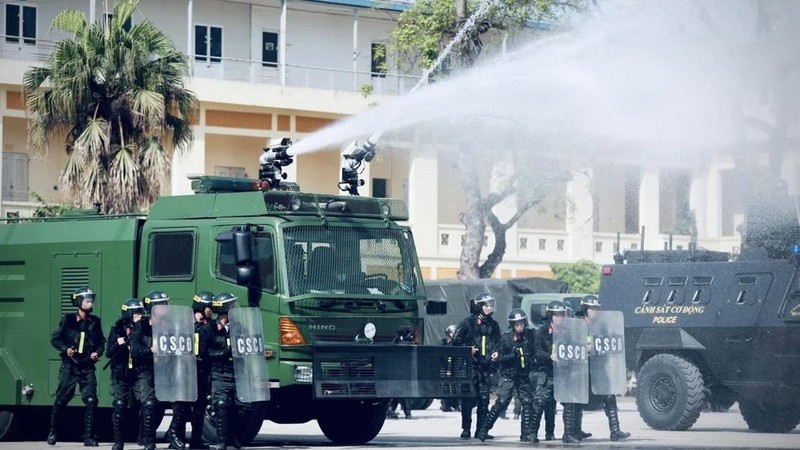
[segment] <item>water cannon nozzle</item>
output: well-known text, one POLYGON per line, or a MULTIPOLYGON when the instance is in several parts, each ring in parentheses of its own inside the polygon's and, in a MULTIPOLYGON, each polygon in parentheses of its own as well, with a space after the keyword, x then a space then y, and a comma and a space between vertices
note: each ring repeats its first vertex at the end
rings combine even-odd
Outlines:
POLYGON ((290 150, 293 141, 286 137, 272 140, 269 145, 263 148, 263 152, 259 159, 259 179, 272 189, 278 189, 280 185, 280 181, 286 179, 287 175, 283 173, 282 168, 292 164, 294 155, 290 150))

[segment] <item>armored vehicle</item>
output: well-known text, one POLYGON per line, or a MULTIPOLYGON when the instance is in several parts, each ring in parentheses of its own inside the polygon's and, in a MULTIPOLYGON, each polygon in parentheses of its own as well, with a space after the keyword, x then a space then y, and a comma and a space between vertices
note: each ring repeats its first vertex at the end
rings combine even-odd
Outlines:
MULTIPOLYGON (((441 346, 393 345, 400 333, 420 345, 424 338, 424 324, 418 313, 425 293, 411 230, 397 223, 407 219, 407 207, 398 200, 302 193, 289 183, 269 187, 261 180, 209 177, 193 179, 194 195, 164 196, 155 203, 147 216, 105 216, 92 212, 47 219, 19 219, 0 222, 0 438, 44 426, 57 384, 59 358, 48 339, 62 315, 73 311, 69 294, 79 286, 91 286, 98 296, 94 312, 101 317, 105 333, 118 317, 122 301, 156 289, 169 293, 173 303, 189 305, 195 291, 232 292, 244 306, 258 307, 262 315, 271 400, 253 405, 242 430, 241 442, 251 441, 265 420, 288 424, 317 420, 323 433, 335 443, 363 443, 375 438, 384 423, 387 399, 394 397, 443 397, 469 394, 472 388, 467 349, 441 346)), ((109 374, 101 370, 103 359, 97 366, 102 420, 110 420, 109 374)))
MULTIPOLYGON (((625 323, 626 365, 637 374, 637 404, 640 415, 651 428, 662 430, 687 430, 694 424, 707 403, 713 408, 728 408, 737 400, 742 415, 750 429, 763 432, 790 432, 800 423, 800 226, 793 206, 782 216, 775 207, 769 215, 757 210, 748 211, 747 231, 737 259, 726 253, 699 250, 692 246, 687 250, 629 251, 615 257, 615 264, 602 267, 600 296, 604 309, 623 311, 625 323)), ((787 195, 773 197, 773 202, 796 205, 787 195)))

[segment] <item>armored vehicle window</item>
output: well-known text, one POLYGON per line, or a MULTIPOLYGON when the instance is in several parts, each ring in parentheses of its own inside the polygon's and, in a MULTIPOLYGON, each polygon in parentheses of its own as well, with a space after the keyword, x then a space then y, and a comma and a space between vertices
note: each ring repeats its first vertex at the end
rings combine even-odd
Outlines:
POLYGON ((687 277, 670 277, 668 280, 668 285, 671 286, 683 286, 685 285, 687 281, 687 277))
POLYGON ((647 290, 644 295, 642 299, 642 303, 646 303, 645 304, 650 302, 650 299, 653 291, 651 290, 647 290))
POLYGON ((756 283, 757 277, 753 276, 741 276, 739 277, 738 278, 738 284, 741 286, 748 286, 755 285, 756 283))
POLYGON ((712 277, 708 276, 704 276, 700 277, 694 277, 693 280, 693 284, 696 286, 707 286, 711 285, 712 281, 712 277))
POLYGON ((660 277, 648 277, 644 278, 644 285, 647 286, 660 286, 662 282, 662 278, 660 277))
MULTIPOLYGON (((256 269, 255 286, 263 290, 270 292, 276 292, 273 238, 271 234, 264 233, 254 234, 252 241, 252 255, 254 264, 256 269)), ((233 241, 218 244, 216 271, 216 276, 229 281, 236 282, 236 276, 237 270, 234 259, 233 241)))
POLYGON ((692 302, 695 303, 699 303, 701 299, 702 289, 697 289, 693 295, 692 298, 692 302))
POLYGON ((291 296, 309 293, 366 294, 405 296, 415 296, 417 289, 415 260, 411 252, 410 236, 398 230, 333 227, 322 229, 315 227, 293 227, 285 230, 285 245, 287 274, 291 296))
POLYGON ((195 247, 195 232, 191 229, 181 231, 155 232, 149 235, 148 252, 147 277, 148 281, 171 280, 191 280, 193 276, 195 247))

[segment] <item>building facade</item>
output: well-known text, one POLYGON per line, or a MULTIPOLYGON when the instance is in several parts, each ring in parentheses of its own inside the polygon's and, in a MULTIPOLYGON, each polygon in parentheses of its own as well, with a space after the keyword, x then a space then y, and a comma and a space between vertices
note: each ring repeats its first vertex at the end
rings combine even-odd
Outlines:
MULTIPOLYGON (((364 112, 374 103, 407 93, 420 81, 421 73, 399 73, 390 66, 384 71, 377 56, 408 1, 330 0, 141 0, 133 21, 149 20, 169 35, 178 49, 190 56, 192 76, 187 85, 200 99, 200 110, 194 127, 195 139, 190 150, 174 155, 171 180, 163 195, 191 194, 188 175, 201 173, 230 176, 257 177, 260 151, 270 139, 285 137, 298 141, 338 119, 364 112)), ((679 164, 667 168, 650 165, 645 159, 595 165, 576 172, 571 180, 555 187, 547 197, 548 207, 530 211, 508 232, 508 251, 494 277, 551 276, 550 264, 585 259, 608 264, 618 249, 645 248, 686 248, 690 240, 690 211, 694 215, 700 247, 737 253, 740 239, 737 229, 744 211, 731 196, 736 180, 732 178, 733 161, 721 155, 700 164, 679 164)), ((67 7, 85 12, 91 20, 110 20, 103 2, 92 0, 34 1, 4 0, 0 14, 4 26, 0 43, 0 137, 2 157, 0 214, 30 215, 39 204, 38 197, 49 203, 61 202, 58 180, 67 157, 56 141, 46 155, 33 154, 26 145, 27 125, 21 88, 23 74, 30 66, 44 63, 57 40, 65 37, 49 30, 51 20, 67 7)), ((384 153, 360 176, 367 181, 362 192, 405 199, 409 204, 411 224, 426 279, 456 278, 464 231, 459 216, 463 208, 463 194, 453 190, 454 170, 442 156, 403 149, 384 153)), ((337 193, 342 147, 298 156, 287 170, 290 181, 297 181, 305 191, 337 193)), ((787 171, 800 172, 800 156, 788 154, 787 171)), ((491 234, 487 236, 487 250, 493 245, 491 234)))

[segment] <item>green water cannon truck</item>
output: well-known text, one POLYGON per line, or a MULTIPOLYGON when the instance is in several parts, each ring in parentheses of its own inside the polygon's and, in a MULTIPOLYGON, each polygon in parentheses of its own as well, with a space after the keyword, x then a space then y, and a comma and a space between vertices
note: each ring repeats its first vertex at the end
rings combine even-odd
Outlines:
MULTIPOLYGON (((259 179, 200 176, 192 179, 193 195, 161 196, 146 215, 103 215, 90 211, 40 219, 7 219, 0 223, 0 438, 45 431, 56 387, 60 360, 48 339, 62 316, 75 311, 69 299, 75 288, 88 285, 98 293, 94 312, 101 317, 105 334, 118 317, 122 301, 156 289, 170 293, 173 303, 189 305, 196 291, 233 292, 242 305, 261 309, 271 394, 269 401, 251 405, 240 436, 243 443, 254 439, 264 419, 280 423, 302 423, 316 419, 324 435, 337 444, 358 444, 372 440, 383 426, 387 400, 394 397, 438 398, 463 396, 472 392, 468 350, 461 348, 422 345, 424 327, 418 311, 425 306, 425 292, 411 229, 399 223, 409 217, 403 201, 351 195, 328 195, 300 192, 295 184, 284 182, 281 168, 290 163, 289 140, 265 149, 259 179), (415 345, 396 345, 399 335, 405 343, 410 337, 415 345)), ((97 366, 101 410, 97 430, 110 432, 110 373, 102 370, 103 358, 97 366)), ((83 406, 78 397, 70 405, 83 406)))

